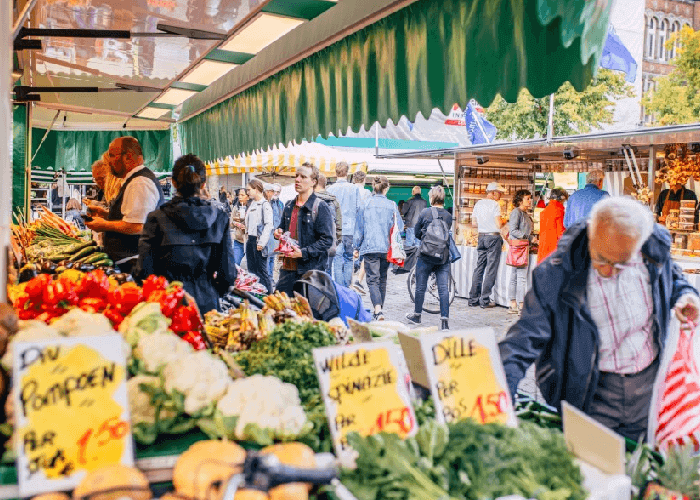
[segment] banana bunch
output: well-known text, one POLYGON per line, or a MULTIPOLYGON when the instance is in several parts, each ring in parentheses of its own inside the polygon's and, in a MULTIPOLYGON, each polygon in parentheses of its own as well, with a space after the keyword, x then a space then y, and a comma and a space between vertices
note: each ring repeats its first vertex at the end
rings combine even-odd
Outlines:
POLYGON ((263 298, 266 307, 273 311, 282 312, 287 309, 292 310, 292 303, 290 299, 286 293, 280 292, 276 292, 263 298))

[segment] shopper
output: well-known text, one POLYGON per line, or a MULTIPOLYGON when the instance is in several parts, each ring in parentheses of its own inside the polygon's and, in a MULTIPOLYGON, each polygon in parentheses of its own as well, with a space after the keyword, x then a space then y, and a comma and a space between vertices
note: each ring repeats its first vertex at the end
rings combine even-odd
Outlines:
POLYGON ((490 302, 490 297, 497 275, 503 242, 500 231, 502 225, 500 204, 498 203, 505 189, 496 182, 492 182, 487 185, 486 198, 478 201, 473 208, 472 219, 477 225, 478 233, 477 264, 472 277, 472 283, 468 301, 469 306, 487 308, 494 307, 495 303, 490 302))
POLYGON ((229 202, 229 198, 228 194, 223 186, 220 188, 219 195, 219 201, 223 206, 225 211, 229 216, 231 212, 231 206, 229 202))
POLYGON ((563 221, 565 212, 564 203, 568 198, 568 194, 565 189, 555 189, 551 190, 549 203, 540 214, 540 232, 538 252, 538 264, 556 250, 558 242, 565 230, 563 221))
MULTIPOLYGON (((416 262, 415 273, 416 279, 414 312, 406 315, 406 319, 413 324, 420 324, 422 311, 428 278, 431 273, 435 273, 440 304, 441 330, 449 330, 449 290, 450 272, 449 251, 445 259, 437 259, 419 252, 416 262)), ((452 216, 444 207, 445 192, 442 186, 434 186, 428 194, 431 208, 426 208, 420 213, 415 226, 417 240, 422 240, 430 225, 436 217, 444 222, 445 228, 449 231, 452 226, 452 216)))
POLYGON ((365 188, 366 178, 366 172, 359 170, 353 174, 352 179, 353 184, 359 189, 360 193, 360 206, 367 202, 371 197, 374 192, 365 188))
POLYGON ((338 242, 338 246, 334 260, 334 278, 336 282, 346 287, 351 285, 353 266, 353 250, 352 245, 357 215, 361 199, 359 189, 356 185, 348 182, 347 177, 349 168, 347 162, 341 161, 336 164, 336 182, 328 188, 328 193, 336 197, 342 211, 342 242, 338 242))
MULTIPOLYGON (((509 240, 533 240, 532 233, 534 226, 533 220, 528 211, 532 208, 532 193, 528 190, 517 190, 513 199, 513 204, 514 208, 511 212, 508 225, 509 233, 509 240)), ((508 291, 508 295, 510 302, 509 312, 518 314, 522 309, 524 297, 527 287, 527 277, 529 265, 529 254, 527 257, 527 264, 523 267, 513 267, 511 272, 508 291)))
POLYGON ((697 292, 684 278, 680 268, 671 260, 670 249, 671 237, 666 229, 654 223, 652 214, 645 206, 630 198, 616 197, 602 200, 593 208, 588 223, 582 221, 563 234, 555 258, 547 259, 533 271, 533 287, 528 291, 521 317, 510 329, 505 340, 500 343, 500 350, 510 391, 514 394, 527 369, 536 362, 540 391, 549 404, 559 409, 564 400, 628 439, 636 440, 646 435, 651 396, 673 309, 685 328, 694 328, 699 319, 697 292))
MULTIPOLYGON (((365 277, 364 257, 360 255, 360 258, 354 260, 353 269, 354 276, 351 281, 354 282, 352 286, 356 291, 362 295, 366 295, 366 291, 362 283, 365 277)), ((359 208, 362 208, 372 195, 371 191, 365 188, 366 175, 364 171, 358 170, 352 176, 352 182, 359 189, 360 195, 360 199, 359 208)))
POLYGON ((246 212, 250 203, 250 199, 245 188, 240 188, 237 193, 237 200, 232 210, 231 219, 231 226, 233 229, 233 238, 234 260, 236 265, 240 266, 242 261, 245 256, 245 218, 246 212))
POLYGON ((671 209, 680 210, 681 201, 693 201, 698 202, 698 198, 694 191, 690 189, 686 189, 682 184, 674 184, 669 189, 665 189, 660 192, 656 206, 655 211, 659 221, 663 224, 671 209))
POLYGON ((271 238, 274 228, 273 213, 271 205, 264 197, 264 185, 259 179, 251 179, 248 184, 247 192, 251 201, 245 217, 245 222, 247 239, 245 251, 248 271, 258 277, 261 284, 267 289, 270 295, 273 291, 268 269, 268 243, 271 238))
POLYGON ((85 224, 81 214, 81 203, 77 200, 75 198, 71 198, 66 205, 66 209, 65 220, 70 223, 71 223, 78 229, 82 231, 85 230, 85 224))
POLYGON ((367 275, 367 283, 374 310, 373 320, 384 320, 383 307, 386 296, 387 274, 389 263, 387 259, 390 231, 396 219, 400 230, 403 230, 403 223, 396 204, 388 199, 386 195, 389 189, 389 182, 385 176, 375 176, 373 183, 374 192, 372 196, 358 213, 353 245, 355 249, 355 257, 363 256, 367 275))
POLYGON ((401 213, 404 219, 406 227, 406 246, 409 247, 419 246, 420 244, 419 238, 416 238, 414 228, 419 216, 427 206, 427 201, 422 198, 420 186, 414 186, 412 190, 412 198, 405 203, 401 213))
POLYGON ((568 201, 565 213, 564 224, 565 228, 571 227, 578 222, 587 219, 594 205, 599 201, 609 195, 607 191, 602 190, 604 178, 604 172, 601 170, 594 170, 588 174, 586 181, 586 186, 582 189, 575 192, 571 195, 568 201))
POLYGON ((326 187, 327 179, 323 174, 319 174, 319 180, 314 191, 316 195, 328 204, 331 209, 335 231, 334 236, 334 241, 329 252, 329 258, 326 267, 325 272, 330 275, 333 262, 337 252, 337 246, 342 242, 342 210, 336 197, 326 191, 326 187))
POLYGON ((93 163, 91 168, 93 180, 97 188, 97 194, 94 201, 99 202, 103 202, 105 197, 105 190, 106 182, 109 170, 109 165, 100 158, 93 163))
POLYGON ((111 203, 109 210, 94 206, 89 209, 91 214, 95 214, 92 220, 85 224, 94 231, 104 232, 103 243, 106 252, 118 267, 125 273, 130 273, 138 257, 139 247, 139 236, 142 231, 147 215, 158 208, 165 200, 160 184, 152 171, 145 167, 142 149, 137 139, 129 136, 116 138, 110 145, 108 153, 111 172, 116 177, 124 180, 117 196, 111 203))
MULTIPOLYGON (((266 198, 270 203, 273 213, 273 228, 277 228, 280 223, 284 206, 279 199, 279 194, 281 190, 281 186, 278 184, 274 184, 264 183, 264 193, 266 198)), ((272 283, 274 280, 273 274, 276 255, 275 253, 278 243, 274 236, 269 239, 268 246, 268 274, 272 283)))
POLYGON ((139 241, 139 255, 136 274, 143 279, 152 274, 166 277, 169 281, 182 281, 185 291, 192 296, 203 314, 219 308, 219 298, 235 283, 236 275, 230 236, 228 215, 211 200, 201 198, 201 187, 206 179, 206 167, 197 156, 191 154, 180 157, 175 163, 172 174, 176 195, 157 210, 149 214, 139 241))
POLYGON ((275 232, 275 237, 279 239, 284 233, 289 232, 290 237, 296 241, 298 245, 293 252, 282 257, 282 267, 277 285, 276 290, 292 295, 294 285, 308 270, 324 270, 328 257, 328 253, 333 241, 333 227, 331 210, 329 206, 314 194, 314 189, 318 181, 319 175, 318 168, 309 163, 305 163, 296 169, 295 183, 296 197, 285 204, 282 219, 279 227, 275 232))

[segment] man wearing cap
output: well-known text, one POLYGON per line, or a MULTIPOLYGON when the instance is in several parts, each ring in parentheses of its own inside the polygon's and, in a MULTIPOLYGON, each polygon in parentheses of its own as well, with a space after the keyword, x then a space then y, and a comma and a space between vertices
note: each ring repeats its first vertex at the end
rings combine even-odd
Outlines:
MULTIPOLYGON (((265 183, 264 186, 264 193, 265 197, 271 205, 273 212, 273 223, 275 228, 278 227, 282 217, 284 206, 279 199, 279 195, 281 191, 281 185, 276 183, 275 184, 265 183)), ((268 246, 268 270, 271 281, 273 281, 273 276, 275 257, 274 251, 278 243, 273 237, 269 239, 268 246)))
POLYGON ((496 182, 492 182, 487 185, 486 198, 478 201, 473 208, 472 219, 477 225, 478 231, 477 264, 473 274, 471 288, 468 300, 469 306, 485 308, 495 307, 494 303, 490 302, 490 297, 497 275, 503 241, 500 231, 502 225, 500 204, 498 203, 504 190, 502 186, 496 182))

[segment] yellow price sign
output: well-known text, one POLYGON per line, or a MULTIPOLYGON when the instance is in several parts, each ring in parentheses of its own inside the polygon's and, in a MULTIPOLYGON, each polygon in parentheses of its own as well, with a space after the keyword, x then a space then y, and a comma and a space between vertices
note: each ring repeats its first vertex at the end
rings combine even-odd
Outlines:
POLYGON ((394 343, 367 343, 341 347, 334 347, 315 349, 313 353, 337 454, 348 451, 346 435, 352 432, 367 435, 383 432, 395 433, 403 437, 413 435, 416 431, 415 413, 410 401, 409 390, 410 381, 401 352, 394 343))
POLYGON ((133 457, 126 387, 126 372, 121 338, 118 334, 103 337, 54 339, 44 341, 18 344, 14 349, 15 410, 17 417, 15 436, 18 475, 21 495, 28 496, 43 492, 72 489, 86 473, 105 466, 119 463, 133 465, 133 457))
POLYGON ((474 329, 423 335, 420 339, 425 365, 438 420, 447 423, 469 418, 481 423, 496 422, 515 426, 516 421, 494 333, 492 329, 474 329))

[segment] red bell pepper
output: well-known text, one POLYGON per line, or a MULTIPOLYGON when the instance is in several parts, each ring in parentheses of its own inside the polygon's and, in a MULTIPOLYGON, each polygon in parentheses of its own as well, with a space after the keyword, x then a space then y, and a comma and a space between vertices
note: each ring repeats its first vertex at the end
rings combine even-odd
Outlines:
POLYGON ((25 310, 31 308, 31 297, 26 291, 21 293, 17 296, 13 302, 14 309, 19 310, 25 310))
POLYGON ((87 312, 93 313, 97 313, 101 312, 106 308, 107 304, 105 300, 101 298, 91 297, 87 297, 80 300, 79 304, 79 308, 87 312))
POLYGON ((42 294, 43 304, 50 306, 55 306, 59 304, 65 297, 68 292, 64 283, 60 281, 53 281, 47 285, 44 289, 42 294))
POLYGON ((165 277, 161 276, 150 275, 143 283, 143 296, 150 302, 158 302, 150 299, 152 293, 156 291, 165 291, 168 286, 168 282, 165 277))
POLYGON ((143 299, 143 295, 140 287, 134 283, 128 282, 109 293, 109 303, 120 315, 125 316, 129 314, 143 299))
POLYGON ((200 332, 198 331, 187 331, 181 338, 189 343, 193 346, 195 350, 203 350, 207 348, 206 344, 200 332))
POLYGON ((188 314, 191 326, 193 330, 199 330, 203 326, 202 322, 201 317, 195 303, 191 301, 187 306, 183 307, 188 314))
POLYGON ((157 290, 152 292, 148 298, 148 302, 159 303, 161 311, 165 316, 170 318, 173 314, 178 306, 176 297, 168 294, 165 290, 157 290))
POLYGON ((102 314, 109 319, 112 324, 114 329, 116 330, 124 319, 124 316, 123 316, 115 310, 111 308, 113 306, 109 306, 108 308, 104 310, 102 314))
POLYGON ((172 322, 170 326, 171 330, 176 333, 180 333, 189 331, 193 329, 192 323, 190 317, 190 312, 184 307, 179 307, 172 316, 172 322))
POLYGON ((53 281, 51 275, 43 274, 29 281, 25 287, 24 290, 29 296, 34 301, 42 299, 43 292, 46 286, 53 281))
POLYGON ((109 293, 110 287, 109 279, 103 270, 99 269, 88 273, 84 276, 80 283, 78 294, 84 298, 88 297, 106 299, 109 293))
POLYGON ((59 278, 59 283, 63 286, 64 290, 63 296, 61 302, 65 306, 74 306, 78 304, 79 300, 78 291, 79 285, 75 282, 67 278, 59 278))

